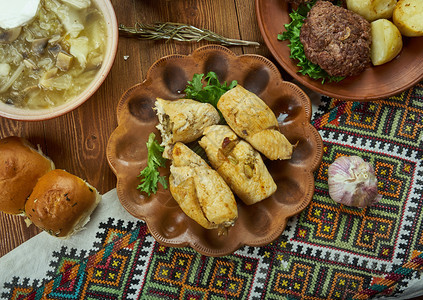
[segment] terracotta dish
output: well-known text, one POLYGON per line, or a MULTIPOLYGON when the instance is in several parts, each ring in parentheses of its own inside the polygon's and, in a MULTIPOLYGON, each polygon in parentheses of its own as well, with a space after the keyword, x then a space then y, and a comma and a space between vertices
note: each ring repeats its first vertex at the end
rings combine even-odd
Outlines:
MULTIPOLYGON (((313 172, 322 160, 322 140, 315 128, 310 124, 311 110, 310 100, 304 92, 294 84, 284 81, 274 64, 262 56, 254 55, 245 55, 237 56, 226 48, 219 46, 206 46, 198 49, 188 56, 178 55, 167 56, 154 63, 149 70, 145 81, 131 88, 123 94, 117 109, 118 126, 110 137, 107 148, 108 161, 117 178, 117 191, 119 199, 128 212, 146 222, 151 233, 158 242, 164 245, 176 247, 189 246, 206 256, 220 256, 230 254, 243 245, 258 246, 268 244, 279 236, 285 228, 288 219, 303 210, 310 203, 314 190, 314 181, 313 172), (299 143, 294 151, 292 159, 285 161, 265 161, 278 187, 277 192, 271 197, 251 206, 246 206, 238 200, 239 217, 234 227, 230 228, 226 236, 218 236, 217 230, 206 230, 184 214, 169 192, 160 186, 159 191, 149 197, 137 189, 140 171, 146 166, 147 160, 146 142, 150 133, 154 132, 160 141, 160 134, 155 127, 158 123, 156 115, 152 108, 157 97, 173 100, 184 97, 183 91, 195 73, 206 73, 210 71, 216 72, 221 80, 229 82, 235 80, 249 90, 259 95, 278 116, 283 113, 286 117, 281 125, 281 130, 292 143, 299 143)), ((167 176, 169 172, 168 168, 162 170, 162 174, 167 176)))
POLYGON ((369 68, 359 75, 347 78, 338 83, 326 83, 322 84, 320 80, 315 80, 296 72, 299 68, 296 66, 297 62, 290 58, 290 50, 288 47, 289 41, 279 41, 276 36, 286 30, 284 25, 291 22, 289 14, 292 10, 291 5, 285 0, 256 0, 256 12, 260 30, 266 44, 273 55, 280 65, 292 76, 305 86, 315 91, 328 96, 344 100, 363 101, 383 99, 397 94, 414 85, 423 79, 423 37, 415 38, 411 38, 403 37, 403 48, 400 54, 393 60, 383 65, 369 68))

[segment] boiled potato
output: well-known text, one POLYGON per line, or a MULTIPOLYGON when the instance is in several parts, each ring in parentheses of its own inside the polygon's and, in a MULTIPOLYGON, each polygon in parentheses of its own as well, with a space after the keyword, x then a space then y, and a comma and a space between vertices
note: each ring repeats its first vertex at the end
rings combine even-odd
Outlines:
POLYGON ((397 5, 394 10, 393 15, 393 21, 403 35, 411 37, 419 36, 423 36, 423 0, 399 0, 397 5))
POLYGON ((397 0, 346 0, 347 8, 352 11, 360 15, 370 22, 375 20, 384 18, 388 19, 392 17, 393 11, 397 3, 397 0))
POLYGON ((386 19, 379 19, 371 23, 371 35, 372 39, 371 50, 371 60, 373 65, 377 66, 385 63, 390 61, 398 55, 402 48, 402 36, 400 32, 396 26, 390 21, 386 19))

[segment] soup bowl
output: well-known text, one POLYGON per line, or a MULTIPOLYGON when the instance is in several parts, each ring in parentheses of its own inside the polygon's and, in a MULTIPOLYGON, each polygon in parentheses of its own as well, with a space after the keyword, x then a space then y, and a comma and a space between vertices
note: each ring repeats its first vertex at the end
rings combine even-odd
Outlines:
POLYGON ((3 117, 16 120, 29 121, 38 121, 51 119, 65 114, 75 109, 89 99, 100 87, 106 78, 114 62, 117 50, 118 40, 118 28, 116 16, 110 0, 90 0, 102 14, 104 18, 107 33, 105 46, 103 55, 103 59, 100 66, 89 84, 78 92, 78 94, 70 98, 63 103, 46 108, 26 108, 20 107, 0 101, 0 116, 3 117))

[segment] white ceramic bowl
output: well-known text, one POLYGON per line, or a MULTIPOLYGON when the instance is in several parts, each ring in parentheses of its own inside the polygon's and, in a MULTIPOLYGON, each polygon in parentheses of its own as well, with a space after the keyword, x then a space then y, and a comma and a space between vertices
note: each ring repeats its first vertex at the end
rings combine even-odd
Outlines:
POLYGON ((0 116, 10 119, 28 121, 38 121, 50 119, 63 115, 73 110, 82 104, 92 96, 96 92, 103 82, 108 74, 113 64, 116 55, 118 42, 118 28, 116 16, 110 0, 93 0, 105 18, 107 29, 107 42, 104 60, 100 69, 92 81, 81 94, 74 98, 59 106, 47 109, 30 109, 18 108, 11 105, 8 105, 0 101, 0 116))

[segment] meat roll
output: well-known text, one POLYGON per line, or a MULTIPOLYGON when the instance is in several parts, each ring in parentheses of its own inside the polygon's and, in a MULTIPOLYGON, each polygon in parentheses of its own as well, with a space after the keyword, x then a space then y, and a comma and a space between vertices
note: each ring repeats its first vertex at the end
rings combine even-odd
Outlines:
POLYGON ((169 158, 168 155, 169 146, 177 142, 189 143, 195 140, 202 136, 204 128, 216 124, 220 121, 220 116, 216 109, 211 104, 203 103, 189 99, 181 99, 173 101, 157 98, 155 104, 155 108, 159 121, 157 127, 161 133, 162 139, 161 145, 165 147, 163 155, 165 158, 169 158))
POLYGON ((239 85, 236 87, 223 94, 219 100, 217 106, 228 124, 236 134, 247 141, 257 150, 271 160, 284 159, 290 159, 293 151, 293 146, 279 130, 278 122, 273 112, 258 96, 239 85))
POLYGON ((199 141, 200 146, 204 149, 212 166, 222 177, 228 184, 234 192, 245 204, 250 205, 258 202, 270 196, 276 191, 277 187, 272 177, 268 171, 260 155, 250 144, 243 140, 239 139, 237 135, 227 125, 214 125, 205 129, 203 138, 199 141))
POLYGON ((229 187, 220 175, 214 170, 198 155, 182 143, 178 142, 173 147, 171 153, 172 163, 170 167, 169 185, 171 194, 184 212, 188 216, 205 228, 210 229, 218 228, 222 229, 233 225, 238 216, 237 205, 233 194, 229 187))

